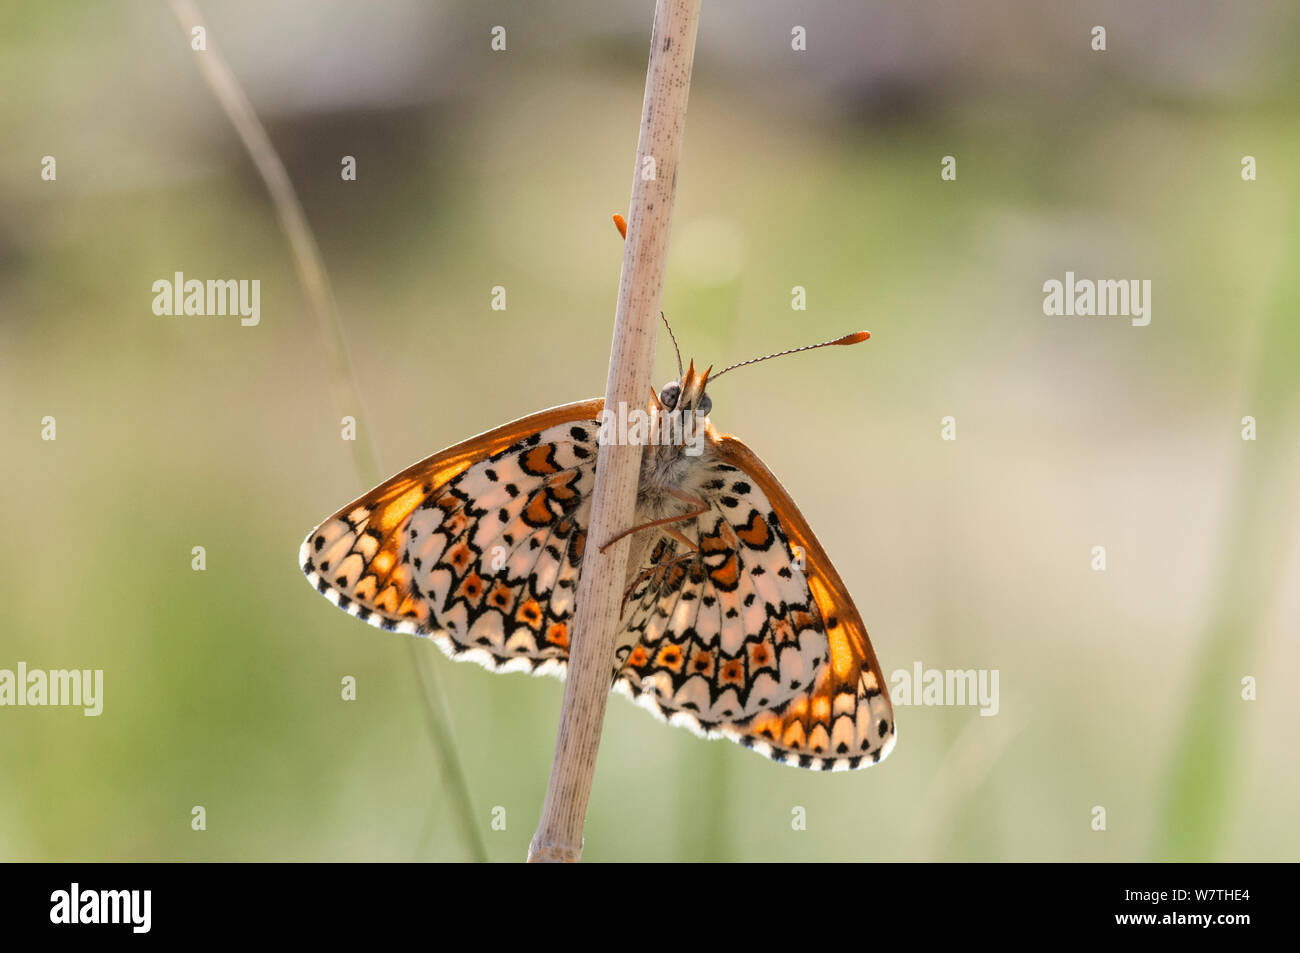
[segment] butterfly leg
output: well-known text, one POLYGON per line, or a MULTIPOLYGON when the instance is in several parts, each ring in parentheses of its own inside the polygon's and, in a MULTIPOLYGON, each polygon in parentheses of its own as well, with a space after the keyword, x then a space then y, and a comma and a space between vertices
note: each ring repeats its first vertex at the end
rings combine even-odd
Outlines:
POLYGON ((697 544, 691 540, 678 530, 671 528, 664 530, 665 534, 684 545, 690 551, 678 559, 684 559, 699 553, 699 548, 697 544))
POLYGON ((697 554, 693 552, 676 557, 663 563, 648 567, 640 571, 626 590, 621 605, 620 613, 626 610, 627 603, 638 586, 647 578, 662 569, 666 569, 672 565, 694 559, 697 554))
POLYGON ((631 534, 647 528, 659 526, 666 526, 692 519, 708 511, 709 505, 706 500, 674 489, 667 489, 668 493, 696 507, 692 511, 674 516, 654 520, 634 526, 615 535, 599 547, 602 553, 617 541, 631 534))
POLYGON ((681 543, 688 551, 669 560, 649 566, 641 570, 628 587, 623 598, 621 611, 625 610, 628 601, 638 585, 657 571, 667 568, 675 564, 692 560, 698 557, 699 551, 697 544, 675 529, 669 528, 664 531, 666 535, 681 543))

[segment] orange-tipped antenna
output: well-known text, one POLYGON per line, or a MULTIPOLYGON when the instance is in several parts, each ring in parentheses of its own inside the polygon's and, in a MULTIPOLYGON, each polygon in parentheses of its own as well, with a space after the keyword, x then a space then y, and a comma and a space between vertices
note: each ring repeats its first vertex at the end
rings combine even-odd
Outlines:
POLYGON ((870 338, 870 333, 866 331, 859 331, 837 339, 817 344, 803 346, 744 361, 731 365, 710 378, 710 384, 721 376, 731 370, 777 357, 832 345, 846 346, 860 343, 870 338))
POLYGON ((625 219, 620 213, 614 213, 612 217, 613 221, 621 236, 626 240, 627 230, 627 224, 625 219))

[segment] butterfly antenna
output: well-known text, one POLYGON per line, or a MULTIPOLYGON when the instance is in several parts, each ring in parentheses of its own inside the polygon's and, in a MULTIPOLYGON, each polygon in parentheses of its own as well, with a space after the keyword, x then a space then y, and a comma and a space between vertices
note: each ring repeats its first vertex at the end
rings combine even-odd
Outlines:
POLYGON ((811 345, 807 345, 751 359, 734 364, 713 375, 709 379, 710 384, 729 371, 741 367, 768 360, 772 358, 833 345, 846 346, 856 344, 866 340, 870 337, 870 333, 866 331, 859 331, 834 340, 811 345))
POLYGON ((669 324, 663 311, 661 311, 661 317, 667 329, 675 349, 679 373, 678 377, 679 381, 683 377, 684 373, 680 351, 674 334, 669 324))

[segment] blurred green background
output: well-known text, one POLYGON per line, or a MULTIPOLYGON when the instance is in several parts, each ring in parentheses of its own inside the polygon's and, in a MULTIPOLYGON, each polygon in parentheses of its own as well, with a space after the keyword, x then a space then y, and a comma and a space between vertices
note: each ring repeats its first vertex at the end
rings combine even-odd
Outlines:
MULTIPOLYGON (((746 440, 791 489, 855 596, 884 668, 999 669, 1001 709, 899 707, 897 750, 873 770, 830 776, 798 771, 658 723, 620 698, 611 700, 586 835, 587 860, 989 860, 1298 859, 1300 609, 1300 346, 1299 9, 1293 3, 844 3, 704 3, 664 306, 687 356, 718 365, 868 327, 868 346, 794 357, 731 375, 713 391, 715 425, 746 440), (1042 315, 1043 281, 1081 276, 1152 279, 1152 322, 1042 315), (1094 23, 1108 27, 1107 52, 1089 49, 1094 23), (1242 182, 1241 156, 1257 157, 1259 181, 1242 182), (808 28, 808 51, 790 50, 793 24, 808 28), (939 180, 943 155, 957 158, 957 181, 939 180), (1258 441, 1240 439, 1242 416, 1258 419, 1258 441), (807 312, 791 311, 792 286, 807 288, 807 312), (958 440, 939 439, 945 415, 956 417, 958 440), (1258 679, 1258 701, 1240 699, 1245 676, 1258 679), (1095 545, 1107 547, 1107 571, 1089 567, 1095 545)), ((522 860, 541 808, 562 684, 453 664, 424 641, 417 656, 441 686, 477 829, 458 819, 427 733, 421 688, 405 638, 371 629, 327 605, 300 577, 296 548, 310 527, 364 490, 325 380, 326 355, 268 196, 164 3, 0 3, 0 466, 5 544, 0 550, 0 667, 103 668, 104 710, 0 708, 0 859, 470 859, 477 839, 493 861, 522 860), (261 279, 261 319, 154 316, 151 283, 173 275, 261 279), (207 808, 207 831, 190 830, 191 806, 207 808), (344 675, 357 677, 357 701, 339 699, 344 675), (42 156, 56 156, 57 181, 40 179, 42 156), (193 546, 207 547, 207 571, 191 571, 193 546), (44 416, 57 418, 57 441, 41 441, 44 416)), ((652 4, 349 2, 207 3, 209 38, 246 87, 297 187, 331 275, 364 407, 355 409, 387 472, 500 422, 603 391, 622 245, 608 218, 629 196, 652 4), (357 157, 357 181, 340 180, 341 156, 357 157), (507 27, 507 53, 488 46, 496 24, 507 27), (507 311, 490 310, 492 286, 507 288, 507 311)), ((662 339, 657 379, 673 376, 672 345, 662 339)))

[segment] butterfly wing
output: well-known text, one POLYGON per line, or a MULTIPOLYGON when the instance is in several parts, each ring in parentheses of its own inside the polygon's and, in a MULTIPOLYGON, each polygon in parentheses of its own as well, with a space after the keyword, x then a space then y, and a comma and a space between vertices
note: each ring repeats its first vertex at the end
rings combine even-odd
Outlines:
POLYGON ((476 661, 490 668, 562 674, 567 657, 568 623, 583 551, 602 400, 596 399, 553 408, 499 427, 418 462, 337 512, 308 535, 299 554, 302 569, 314 586, 334 604, 369 623, 390 630, 431 637, 450 656, 476 661))
POLYGON ((652 546, 649 567, 634 587, 624 618, 617 689, 672 723, 684 725, 704 735, 728 737, 782 763, 821 770, 848 770, 876 763, 892 749, 895 724, 886 685, 858 612, 828 557, 786 491, 758 457, 738 440, 725 436, 715 441, 700 495, 709 503, 708 511, 678 528, 699 552, 666 535, 652 546))
POLYGON ((703 462, 691 488, 708 504, 703 513, 673 525, 674 534, 660 536, 650 547, 646 569, 634 580, 623 618, 618 657, 622 690, 652 709, 680 713, 674 720, 709 733, 725 723, 779 707, 809 686, 827 658, 827 640, 805 579, 791 557, 789 546, 769 500, 740 469, 724 461, 703 462))

